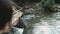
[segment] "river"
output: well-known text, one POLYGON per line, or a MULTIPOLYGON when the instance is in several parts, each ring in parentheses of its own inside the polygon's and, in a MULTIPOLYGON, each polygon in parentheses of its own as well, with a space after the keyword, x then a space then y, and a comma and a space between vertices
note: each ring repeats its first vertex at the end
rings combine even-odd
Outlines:
POLYGON ((40 11, 42 12, 36 12, 37 14, 34 13, 26 15, 22 18, 25 23, 25 24, 27 27, 24 32, 23 34, 60 34, 60 12, 54 12, 50 13, 48 12, 44 12, 40 11))

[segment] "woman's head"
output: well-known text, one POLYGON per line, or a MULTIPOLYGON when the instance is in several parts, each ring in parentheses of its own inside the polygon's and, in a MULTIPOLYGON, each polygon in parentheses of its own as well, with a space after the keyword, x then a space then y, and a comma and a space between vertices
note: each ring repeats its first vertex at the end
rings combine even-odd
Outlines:
POLYGON ((5 27, 6 24, 10 22, 12 17, 12 13, 13 11, 10 3, 9 0, 0 0, 0 30, 5 27))

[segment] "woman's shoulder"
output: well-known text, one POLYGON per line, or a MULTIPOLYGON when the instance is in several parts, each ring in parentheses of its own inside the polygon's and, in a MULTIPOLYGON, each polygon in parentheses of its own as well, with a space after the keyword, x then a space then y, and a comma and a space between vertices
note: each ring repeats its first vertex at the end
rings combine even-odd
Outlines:
POLYGON ((9 32, 4 32, 1 34, 23 34, 24 28, 21 28, 13 27, 13 32, 7 31, 9 32))

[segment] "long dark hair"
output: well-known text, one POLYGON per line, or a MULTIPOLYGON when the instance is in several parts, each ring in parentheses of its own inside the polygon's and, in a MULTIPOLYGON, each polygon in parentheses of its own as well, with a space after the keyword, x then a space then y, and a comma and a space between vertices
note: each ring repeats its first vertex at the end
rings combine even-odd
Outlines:
POLYGON ((0 0, 0 30, 5 27, 6 23, 11 21, 12 15, 12 13, 13 11, 10 3, 9 0, 0 0))

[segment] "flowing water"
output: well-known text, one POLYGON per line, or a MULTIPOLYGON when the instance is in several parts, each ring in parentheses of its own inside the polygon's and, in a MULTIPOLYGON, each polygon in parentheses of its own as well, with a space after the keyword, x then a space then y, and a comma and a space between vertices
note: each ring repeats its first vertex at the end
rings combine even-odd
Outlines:
POLYGON ((22 18, 25 23, 25 24, 27 27, 24 32, 23 34, 60 34, 60 12, 50 12, 52 13, 48 12, 44 12, 40 11, 42 12, 36 12, 36 15, 35 13, 26 15, 25 14, 23 18, 22 18))

